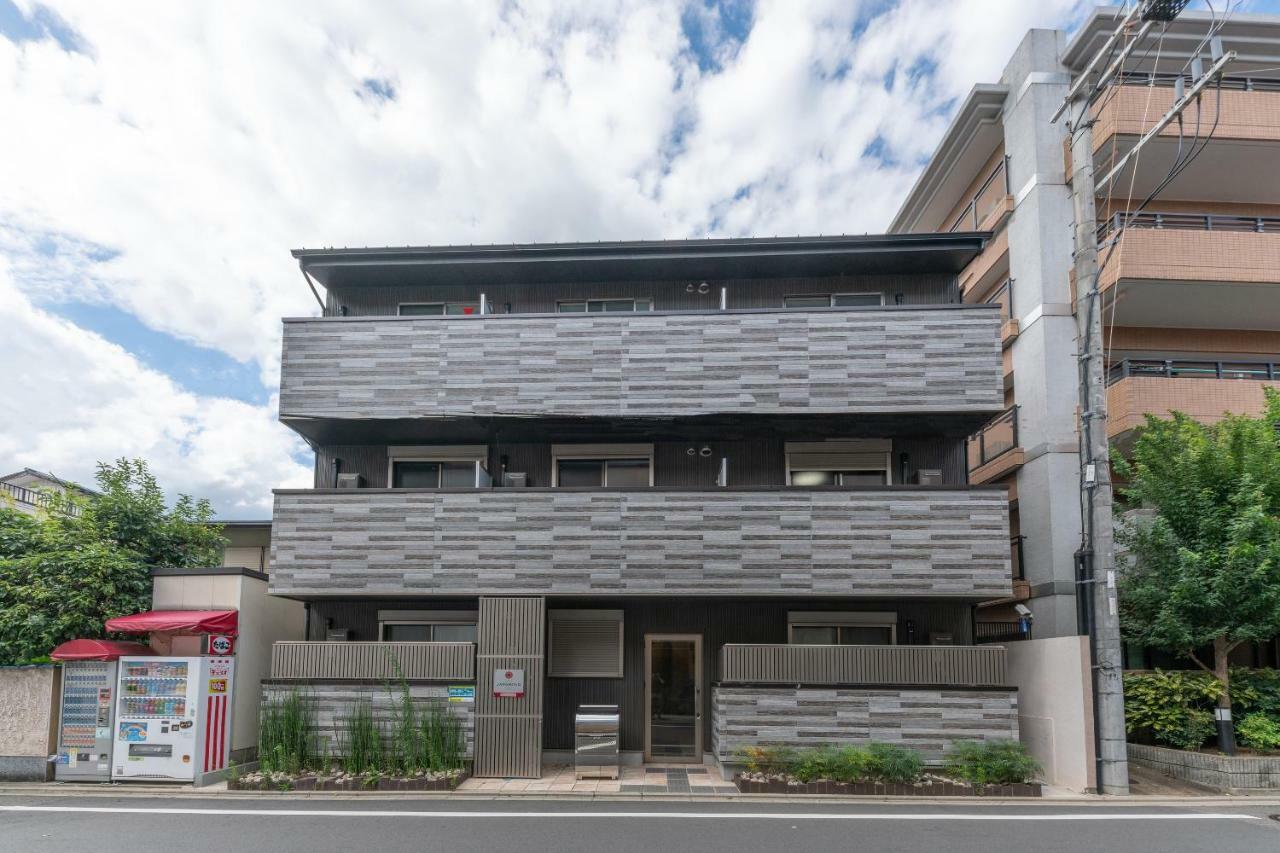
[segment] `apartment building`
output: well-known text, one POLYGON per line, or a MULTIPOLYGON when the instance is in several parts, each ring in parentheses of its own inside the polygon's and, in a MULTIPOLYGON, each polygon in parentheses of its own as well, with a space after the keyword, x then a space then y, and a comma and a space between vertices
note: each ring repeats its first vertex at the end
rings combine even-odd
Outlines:
MULTIPOLYGON (((1071 174, 1064 126, 1050 121, 1072 82, 1115 28, 1117 9, 1099 7, 1073 36, 1050 30, 1030 30, 996 83, 975 85, 889 229, 895 233, 990 231, 989 245, 959 274, 963 302, 1000 306, 1005 410, 969 439, 967 468, 972 484, 1000 484, 1008 491, 1016 598, 1031 608, 1037 638, 1077 634, 1074 555, 1080 544, 1077 353, 1072 255, 1071 174)), ((1220 89, 1205 93, 1200 110, 1186 113, 1181 141, 1175 124, 1144 149, 1136 166, 1097 198, 1100 243, 1107 261, 1100 274, 1108 355, 1108 435, 1122 452, 1147 413, 1163 416, 1177 409, 1209 423, 1227 412, 1258 413, 1266 385, 1280 386, 1280 169, 1280 17, 1236 15, 1219 31, 1225 49, 1239 52, 1220 89), (1162 184, 1178 155, 1212 133, 1212 142, 1137 215, 1110 252, 1120 219, 1162 184)), ((1176 82, 1194 53, 1208 56, 1209 14, 1184 11, 1161 38, 1135 50, 1120 83, 1094 105, 1096 174, 1102 176, 1173 103, 1176 82)), ((1010 601, 994 600, 978 610, 983 634, 1016 637, 1021 629, 1010 601)))
POLYGON ((79 510, 76 506, 62 503, 61 496, 70 495, 82 498, 91 498, 97 495, 95 491, 37 469, 25 468, 0 478, 0 507, 15 509, 29 515, 41 516, 55 509, 78 516, 79 510))
POLYGON ((303 272, 327 291, 322 317, 285 319, 279 417, 316 448, 315 488, 276 490, 269 590, 307 602, 307 642, 276 644, 268 695, 304 682, 322 700, 327 726, 372 686, 404 676, 415 697, 448 697, 468 729, 479 776, 537 776, 544 760, 565 759, 573 746, 573 715, 579 705, 605 703, 621 708, 621 750, 628 761, 731 763, 742 746, 888 740, 915 747, 936 763, 955 739, 1018 737, 1017 698, 1003 646, 975 644, 977 603, 1012 596, 1007 495, 1001 486, 968 484, 965 439, 1004 409, 999 305, 962 301, 959 274, 985 255, 988 237, 969 228, 951 234, 297 251, 303 272))

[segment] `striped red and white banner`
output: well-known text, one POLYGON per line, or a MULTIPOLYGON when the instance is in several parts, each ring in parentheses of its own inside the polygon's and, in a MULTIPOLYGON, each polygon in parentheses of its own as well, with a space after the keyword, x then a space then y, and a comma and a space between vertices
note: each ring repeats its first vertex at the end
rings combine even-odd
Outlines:
POLYGON ((225 766, 227 724, 227 696, 223 695, 211 695, 207 697, 206 718, 206 733, 204 743, 204 773, 219 770, 225 766))

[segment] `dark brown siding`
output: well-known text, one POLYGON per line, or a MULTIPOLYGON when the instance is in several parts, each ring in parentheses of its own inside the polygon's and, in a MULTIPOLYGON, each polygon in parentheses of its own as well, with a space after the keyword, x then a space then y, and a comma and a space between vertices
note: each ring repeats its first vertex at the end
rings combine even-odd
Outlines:
MULTIPOLYGON (((729 484, 735 486, 785 486, 784 441, 775 437, 747 441, 667 441, 654 443, 654 481, 656 487, 679 488, 715 488, 721 457, 728 457, 729 484), (700 454, 703 447, 711 448, 710 457, 700 454)), ((966 480, 963 440, 928 436, 894 438, 891 458, 893 482, 898 483, 913 483, 917 469, 942 469, 946 485, 964 485, 966 480)), ((385 446, 344 445, 323 447, 317 451, 315 487, 325 489, 333 486, 333 459, 338 458, 340 473, 361 473, 367 488, 387 488, 387 455, 385 446)), ((551 485, 551 445, 546 443, 499 443, 490 448, 489 469, 497 477, 505 457, 507 471, 527 473, 529 486, 545 487, 551 485)))
POLYGON ((955 280, 953 276, 936 274, 773 279, 708 280, 706 294, 696 291, 701 282, 673 281, 591 282, 536 284, 446 285, 407 287, 360 287, 329 291, 326 316, 337 316, 344 307, 348 316, 397 315, 399 304, 414 302, 478 302, 481 291, 485 293, 493 313, 519 313, 555 312, 557 301, 592 298, 653 298, 655 310, 712 310, 718 308, 720 287, 728 288, 728 308, 781 307, 784 295, 881 292, 886 305, 900 304, 913 305, 958 302, 955 280))

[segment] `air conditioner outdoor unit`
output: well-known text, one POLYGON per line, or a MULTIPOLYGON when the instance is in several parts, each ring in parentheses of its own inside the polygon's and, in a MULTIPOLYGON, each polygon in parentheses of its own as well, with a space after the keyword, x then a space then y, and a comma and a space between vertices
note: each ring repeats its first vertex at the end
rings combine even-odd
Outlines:
POLYGON ((528 477, 527 473, 521 472, 505 472, 502 476, 502 485, 505 487, 526 487, 528 484, 528 477))
POLYGON ((916 482, 920 485, 942 485, 944 480, 941 469, 918 469, 916 473, 916 482))
POLYGON ((337 474, 337 488, 350 489, 357 489, 362 487, 362 475, 358 473, 337 474))

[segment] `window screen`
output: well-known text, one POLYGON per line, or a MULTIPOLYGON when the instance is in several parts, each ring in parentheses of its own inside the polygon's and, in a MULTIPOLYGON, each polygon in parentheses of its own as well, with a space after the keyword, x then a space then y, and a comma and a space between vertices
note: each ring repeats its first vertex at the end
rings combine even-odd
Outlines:
POLYGON ((592 313, 652 311, 652 299, 603 299, 599 300, 569 300, 557 302, 557 311, 561 313, 592 313))
POLYGON ((646 459, 560 459, 557 465, 557 486, 564 487, 646 487, 650 485, 650 461, 646 459))
POLYGON ((403 304, 399 305, 399 315, 404 316, 417 316, 466 315, 479 314, 479 303, 465 302, 449 302, 447 303, 423 303, 403 304))
POLYGON ((551 677, 584 677, 621 678, 623 674, 623 613, 619 610, 580 610, 554 611, 549 612, 548 673, 551 677))
POLYGON ((392 488, 471 488, 476 486, 476 463, 468 461, 464 462, 455 462, 420 460, 404 460, 393 462, 392 488))
POLYGON ((871 306, 879 306, 883 304, 882 293, 838 293, 836 294, 821 294, 788 296, 784 297, 784 306, 788 308, 862 307, 871 306))

